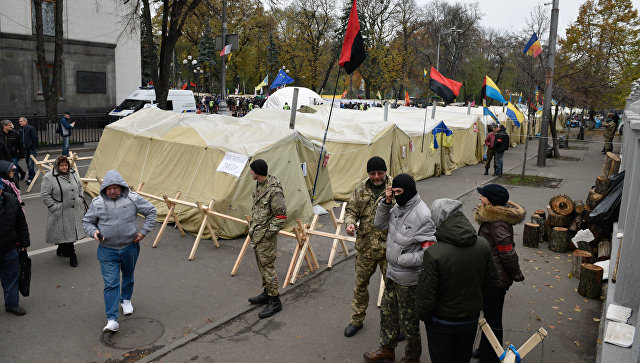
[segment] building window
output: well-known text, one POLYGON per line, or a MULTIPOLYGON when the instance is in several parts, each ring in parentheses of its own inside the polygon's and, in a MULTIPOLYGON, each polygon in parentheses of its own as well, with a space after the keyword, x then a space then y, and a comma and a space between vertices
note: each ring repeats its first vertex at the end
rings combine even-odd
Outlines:
MULTIPOLYGON (((35 75, 34 79, 36 80, 35 88, 37 97, 43 97, 43 93, 41 77, 39 69, 39 64, 35 62, 35 75)), ((50 85, 53 80, 53 71, 54 65, 52 64, 47 64, 47 68, 49 79, 50 85)), ((62 96, 61 91, 62 91, 60 86, 59 89, 58 96, 60 97, 62 96)))
MULTIPOLYGON (((55 0, 42 0, 42 9, 43 31, 44 36, 55 36, 55 0)), ((32 33, 36 35, 36 28, 35 5, 33 0, 32 5, 32 33)))

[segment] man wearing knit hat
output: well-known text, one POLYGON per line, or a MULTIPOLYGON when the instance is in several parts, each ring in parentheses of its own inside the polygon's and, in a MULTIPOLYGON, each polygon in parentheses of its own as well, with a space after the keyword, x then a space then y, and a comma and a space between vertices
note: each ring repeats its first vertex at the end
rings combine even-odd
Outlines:
POLYGON ((252 193, 253 201, 251 219, 249 226, 249 234, 256 257, 257 264, 262 278, 263 292, 256 296, 249 298, 249 303, 259 305, 266 304, 265 308, 259 313, 259 318, 267 318, 282 310, 282 305, 279 297, 278 284, 275 268, 275 264, 277 249, 277 234, 284 227, 287 216, 286 205, 282 187, 278 179, 268 174, 268 165, 263 159, 256 159, 250 165, 250 173, 256 182, 256 190, 252 193))
POLYGON ((387 169, 385 161, 377 156, 373 156, 367 163, 368 178, 364 180, 358 185, 347 203, 345 217, 346 233, 352 237, 357 231, 355 248, 357 252, 355 264, 356 281, 352 303, 353 312, 349 325, 345 328, 344 335, 350 337, 356 334, 358 330, 362 328, 369 300, 368 284, 378 265, 382 273, 386 275, 387 262, 385 256, 387 232, 374 227, 374 220, 378 201, 384 197, 384 192, 387 186, 391 185, 391 180, 386 173, 387 169), (360 222, 358 227, 355 225, 360 222))

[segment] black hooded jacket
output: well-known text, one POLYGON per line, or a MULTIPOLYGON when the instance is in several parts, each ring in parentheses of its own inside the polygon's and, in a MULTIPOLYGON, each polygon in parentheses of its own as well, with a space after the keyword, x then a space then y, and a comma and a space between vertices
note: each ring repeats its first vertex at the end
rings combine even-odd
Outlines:
POLYGON ((493 148, 495 152, 502 152, 506 151, 509 147, 510 143, 509 135, 508 135, 504 126, 500 124, 500 128, 495 137, 494 143, 494 147, 493 148))
POLYGON ((16 198, 12 195, 0 190, 2 197, 0 201, 0 255, 4 255, 13 249, 20 247, 28 247, 30 244, 30 238, 26 219, 23 211, 16 198))

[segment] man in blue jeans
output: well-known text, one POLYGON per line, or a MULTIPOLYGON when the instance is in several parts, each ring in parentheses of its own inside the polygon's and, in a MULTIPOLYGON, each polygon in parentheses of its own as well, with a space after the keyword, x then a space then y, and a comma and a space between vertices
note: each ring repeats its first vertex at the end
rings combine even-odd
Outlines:
POLYGON ((149 202, 136 193, 131 191, 121 175, 115 170, 109 170, 106 174, 100 188, 100 196, 94 198, 82 221, 85 232, 99 242, 97 257, 100 263, 102 275, 104 282, 104 297, 107 325, 103 328, 104 332, 118 332, 118 304, 120 303, 124 315, 129 315, 133 313, 133 307, 131 301, 134 283, 134 272, 140 249, 139 241, 143 239, 153 228, 157 214, 156 208, 149 202), (142 228, 138 233, 137 213, 146 217, 142 228), (118 281, 122 272, 122 284, 118 281))
POLYGON ((20 316, 25 315, 26 311, 18 305, 19 299, 19 289, 18 285, 19 269, 18 256, 17 249, 26 250, 30 243, 29 231, 24 213, 17 199, 12 195, 8 193, 3 193, 4 183, 0 182, 0 279, 4 294, 5 310, 10 313, 20 316))
POLYGON ((509 136, 506 131, 506 128, 502 125, 500 125, 495 137, 494 141, 495 163, 495 171, 493 175, 501 177, 503 174, 503 159, 504 153, 510 146, 510 140, 509 136))
POLYGON ((60 129, 63 143, 62 148, 62 155, 69 156, 69 149, 70 137, 72 133, 72 130, 75 126, 75 122, 70 122, 70 112, 65 112, 63 117, 61 118, 60 123, 60 129))
POLYGON ((22 137, 25 161, 27 165, 28 171, 28 177, 26 183, 29 186, 35 175, 35 163, 31 157, 31 156, 36 157, 37 152, 38 140, 38 134, 35 128, 28 124, 28 120, 24 116, 19 118, 20 129, 20 133, 22 137))

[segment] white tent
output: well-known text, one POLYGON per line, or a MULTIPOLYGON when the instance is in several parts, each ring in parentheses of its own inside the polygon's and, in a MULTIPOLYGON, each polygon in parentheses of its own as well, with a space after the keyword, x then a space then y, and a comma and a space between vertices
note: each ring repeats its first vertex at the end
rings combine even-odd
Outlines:
POLYGON ((310 89, 302 87, 285 87, 278 90, 269 96, 262 108, 271 109, 283 109, 285 102, 292 107, 294 88, 298 88, 299 90, 297 104, 297 108, 305 106, 311 106, 324 103, 322 97, 310 89))

